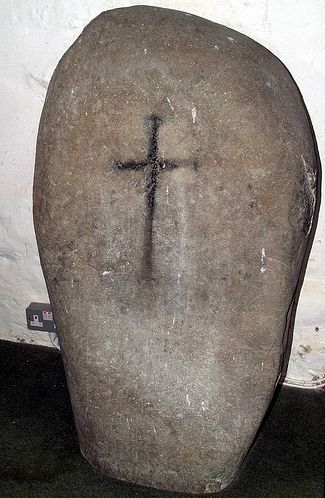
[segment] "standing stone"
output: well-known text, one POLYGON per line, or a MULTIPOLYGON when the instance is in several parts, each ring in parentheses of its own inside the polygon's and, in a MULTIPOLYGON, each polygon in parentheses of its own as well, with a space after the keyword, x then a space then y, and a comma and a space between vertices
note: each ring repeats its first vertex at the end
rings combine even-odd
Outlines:
POLYGON ((58 64, 49 87, 39 129, 34 188, 34 218, 41 261, 57 325, 82 453, 95 468, 119 479, 165 489, 195 493, 216 492, 227 485, 242 462, 256 434, 281 375, 290 319, 297 299, 317 214, 317 149, 308 115, 300 94, 289 72, 275 56, 251 39, 228 28, 185 13, 150 7, 133 7, 105 12, 90 23, 58 64))

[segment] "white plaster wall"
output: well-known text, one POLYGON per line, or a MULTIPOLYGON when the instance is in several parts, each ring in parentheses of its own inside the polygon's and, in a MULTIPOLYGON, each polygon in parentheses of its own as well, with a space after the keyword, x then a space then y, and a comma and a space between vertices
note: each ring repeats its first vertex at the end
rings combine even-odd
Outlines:
MULTIPOLYGON (((32 301, 48 302, 48 298, 39 262, 32 222, 32 188, 35 145, 39 119, 48 83, 57 62, 90 20, 101 12, 113 8, 132 5, 138 3, 125 0, 1 0, 0 5, 0 88, 1 102, 0 125, 0 282, 0 338, 16 341, 21 340, 51 345, 46 335, 28 331, 25 324, 25 307, 32 301)), ((269 49, 280 58, 292 73, 303 95, 313 122, 321 155, 325 165, 325 121, 323 116, 325 107, 325 4, 324 0, 178 0, 152 1, 143 0, 139 3, 183 10, 229 26, 250 36, 269 49)), ((318 377, 323 377, 325 369, 325 348, 324 344, 325 314, 324 304, 325 300, 325 223, 323 207, 298 311, 292 352, 288 376, 292 379, 312 385, 318 377)))

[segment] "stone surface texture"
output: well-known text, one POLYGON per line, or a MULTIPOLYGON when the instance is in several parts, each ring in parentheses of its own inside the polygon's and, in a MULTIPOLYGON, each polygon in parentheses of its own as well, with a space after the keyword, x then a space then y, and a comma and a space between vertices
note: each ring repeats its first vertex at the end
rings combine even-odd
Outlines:
POLYGON ((105 12, 91 22, 60 61, 50 83, 39 129, 34 186, 34 219, 41 261, 58 328, 81 449, 86 458, 101 471, 117 478, 150 486, 193 493, 215 493, 227 485, 245 457, 267 409, 282 371, 290 318, 294 308, 317 214, 318 161, 312 129, 300 94, 289 72, 275 56, 251 39, 228 28, 185 13, 152 7, 135 7, 105 12), (150 193, 154 195, 154 205, 148 206, 150 193), (153 121, 160 122, 153 131, 153 121))

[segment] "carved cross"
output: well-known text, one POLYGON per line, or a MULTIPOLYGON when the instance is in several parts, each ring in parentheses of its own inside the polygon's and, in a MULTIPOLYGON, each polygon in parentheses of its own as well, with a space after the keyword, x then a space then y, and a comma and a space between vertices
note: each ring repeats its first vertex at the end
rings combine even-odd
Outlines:
MULTIPOLYGON (((153 222, 155 206, 155 194, 157 186, 159 172, 165 170, 171 170, 180 166, 173 161, 163 159, 159 157, 158 136, 159 127, 163 121, 157 115, 151 115, 148 120, 149 136, 149 142, 147 156, 145 161, 136 162, 136 161, 125 162, 115 161, 114 164, 117 168, 124 170, 140 170, 145 172, 147 199, 147 205, 148 213, 146 225, 145 242, 145 262, 144 260, 145 267, 146 281, 150 275, 151 279, 152 257, 152 238, 153 222)), ((197 167, 197 161, 191 161, 195 170, 197 167)))
POLYGON ((146 160, 142 162, 129 162, 123 163, 116 160, 115 164, 119 169, 138 170, 144 170, 146 179, 147 199, 148 215, 153 219, 155 204, 155 193, 157 185, 159 171, 164 170, 169 170, 179 167, 174 161, 159 159, 158 134, 159 127, 162 121, 158 116, 152 115, 149 119, 149 146, 146 160))

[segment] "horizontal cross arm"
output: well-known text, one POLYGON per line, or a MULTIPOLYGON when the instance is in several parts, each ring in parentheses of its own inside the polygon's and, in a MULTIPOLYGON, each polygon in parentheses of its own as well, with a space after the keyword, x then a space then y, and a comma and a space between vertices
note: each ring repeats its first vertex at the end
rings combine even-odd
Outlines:
POLYGON ((197 171, 198 166, 198 162, 196 159, 180 160, 174 160, 176 161, 170 160, 164 160, 160 159, 159 164, 161 169, 170 170, 177 168, 187 167, 192 168, 197 171))
POLYGON ((178 166, 180 165, 175 162, 170 160, 165 160, 161 159, 159 162, 159 165, 161 169, 170 170, 180 167, 178 166))
POLYGON ((128 162, 114 161, 114 166, 118 168, 119 169, 140 170, 144 170, 147 165, 147 162, 128 162))

